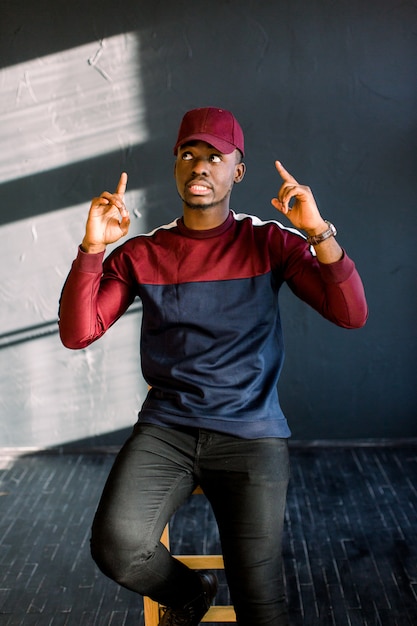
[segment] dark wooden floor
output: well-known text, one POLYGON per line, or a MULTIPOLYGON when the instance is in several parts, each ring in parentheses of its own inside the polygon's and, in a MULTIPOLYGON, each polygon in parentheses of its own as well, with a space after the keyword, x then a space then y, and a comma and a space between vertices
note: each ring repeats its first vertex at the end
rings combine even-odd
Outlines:
MULTIPOLYGON (((381 626, 417 626, 417 447, 292 447, 292 480, 288 498, 287 519, 284 548, 286 580, 292 625, 381 626)), ((105 453, 35 454, 10 458, 0 452, 0 626, 34 625, 39 626, 142 626, 142 600, 134 594, 120 588, 97 571, 89 556, 89 526, 104 482, 114 457, 105 453)), ((203 497, 195 497, 174 518, 172 535, 173 549, 183 552, 197 548, 217 551, 217 535, 211 512, 203 497)), ((228 593, 224 583, 220 596, 228 593)))

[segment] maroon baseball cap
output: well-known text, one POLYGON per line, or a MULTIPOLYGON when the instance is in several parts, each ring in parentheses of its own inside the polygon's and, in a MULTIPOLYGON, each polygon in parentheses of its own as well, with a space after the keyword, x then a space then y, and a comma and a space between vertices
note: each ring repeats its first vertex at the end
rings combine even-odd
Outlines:
POLYGON ((237 147, 244 156, 244 137, 242 129, 233 114, 229 111, 222 109, 211 107, 199 108, 188 111, 183 118, 179 130, 177 141, 174 147, 174 154, 176 155, 179 147, 191 141, 196 140, 205 141, 224 154, 231 154, 237 147))

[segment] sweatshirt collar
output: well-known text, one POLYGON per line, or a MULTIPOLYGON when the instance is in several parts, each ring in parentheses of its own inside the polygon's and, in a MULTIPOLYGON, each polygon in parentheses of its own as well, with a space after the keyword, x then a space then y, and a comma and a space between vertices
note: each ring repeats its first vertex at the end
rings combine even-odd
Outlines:
POLYGON ((200 230, 190 229, 185 225, 182 217, 177 220, 177 224, 178 228, 183 235, 191 238, 198 239, 206 239, 216 237, 222 234, 231 228, 234 222, 234 217, 232 211, 230 211, 228 216, 224 222, 218 226, 214 228, 205 230, 200 230))

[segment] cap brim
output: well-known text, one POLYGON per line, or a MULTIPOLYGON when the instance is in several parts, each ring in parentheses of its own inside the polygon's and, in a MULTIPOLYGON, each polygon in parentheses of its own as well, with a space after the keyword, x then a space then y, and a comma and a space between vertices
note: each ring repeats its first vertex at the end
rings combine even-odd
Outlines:
POLYGON ((174 155, 177 155, 178 148, 192 141, 203 141, 214 147, 215 149, 224 154, 228 154, 233 153, 235 149, 239 149, 236 146, 220 138, 209 134, 203 133, 197 133, 181 139, 175 146, 174 149, 174 155))

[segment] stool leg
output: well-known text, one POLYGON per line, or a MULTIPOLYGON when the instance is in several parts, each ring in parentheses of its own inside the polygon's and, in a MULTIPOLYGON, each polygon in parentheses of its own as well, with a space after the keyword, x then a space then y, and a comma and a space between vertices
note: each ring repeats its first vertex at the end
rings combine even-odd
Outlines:
POLYGON ((143 597, 144 611, 144 622, 145 626, 158 626, 160 618, 159 617, 159 607, 158 603, 152 600, 148 597, 143 597))

